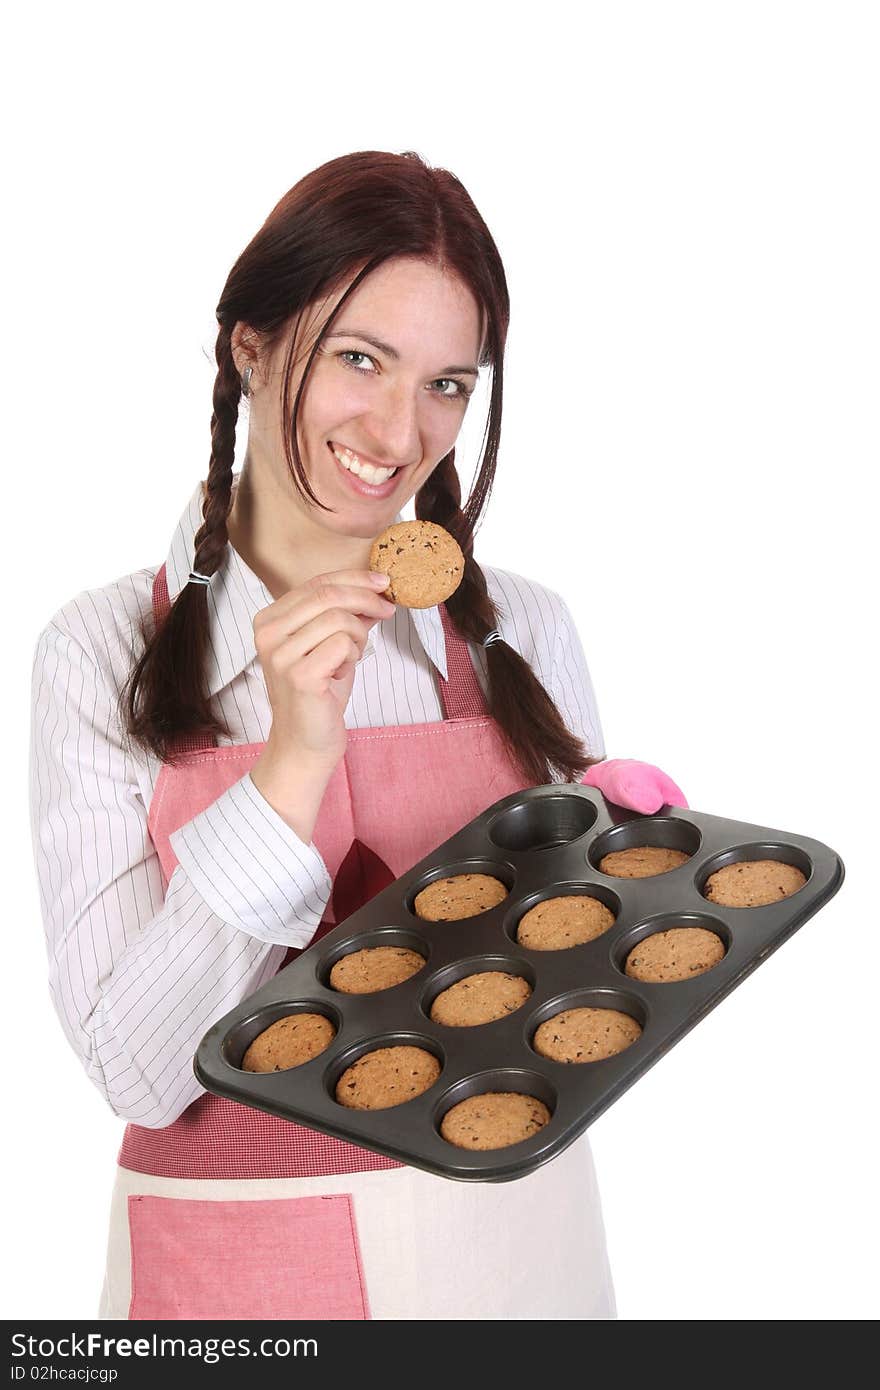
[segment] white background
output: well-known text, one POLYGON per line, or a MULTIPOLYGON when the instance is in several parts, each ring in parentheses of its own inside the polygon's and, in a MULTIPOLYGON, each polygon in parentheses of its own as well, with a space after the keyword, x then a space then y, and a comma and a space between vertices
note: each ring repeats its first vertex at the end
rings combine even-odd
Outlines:
MULTIPOLYGON (((643 758, 670 772, 696 809, 810 836, 833 846, 848 866, 841 893, 596 1123, 592 1133, 621 1319, 832 1319, 874 1317, 877 912, 875 884, 876 642, 875 550, 878 380, 877 9, 868 3, 698 3, 508 6, 330 4, 303 9, 251 1, 173 6, 31 5, 7 26, 5 239, 4 364, 5 829, 4 1316, 94 1317, 102 1274, 108 1200, 122 1125, 88 1083, 51 1010, 26 805, 30 667, 38 631, 72 595, 163 559, 177 518, 208 464, 215 306, 230 266, 284 191, 318 163, 354 149, 414 150, 460 176, 492 229, 506 266, 513 303, 500 466, 476 556, 556 588, 574 611, 594 679, 609 755, 643 758)), ((467 489, 482 429, 477 401, 460 464, 467 489)))

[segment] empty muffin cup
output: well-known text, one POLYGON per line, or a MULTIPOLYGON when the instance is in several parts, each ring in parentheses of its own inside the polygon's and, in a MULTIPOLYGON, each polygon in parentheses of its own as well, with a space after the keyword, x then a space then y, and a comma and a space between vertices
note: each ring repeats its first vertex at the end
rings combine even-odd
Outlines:
POLYGON ((488 827, 488 836, 493 843, 506 850, 521 852, 549 849, 570 843, 586 834, 595 823, 597 812, 595 805, 588 798, 568 793, 564 795, 548 795, 538 800, 532 799, 513 805, 494 818, 488 827))

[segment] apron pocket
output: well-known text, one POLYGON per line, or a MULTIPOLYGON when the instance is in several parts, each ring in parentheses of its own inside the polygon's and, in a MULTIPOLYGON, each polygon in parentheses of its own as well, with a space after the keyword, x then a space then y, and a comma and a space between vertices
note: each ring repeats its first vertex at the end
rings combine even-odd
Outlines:
POLYGON ((361 1320, 370 1318, 351 1193, 286 1199, 219 1201, 137 1195, 128 1196, 132 1294, 128 1319, 310 1319, 361 1320))

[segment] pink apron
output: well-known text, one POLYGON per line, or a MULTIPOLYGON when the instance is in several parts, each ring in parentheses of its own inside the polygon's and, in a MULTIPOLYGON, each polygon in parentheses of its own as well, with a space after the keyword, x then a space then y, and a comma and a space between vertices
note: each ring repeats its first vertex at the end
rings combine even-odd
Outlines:
MULTIPOLYGON (((344 1175, 369 1174, 379 1182, 405 1166, 374 1152, 206 1092, 164 1130, 127 1125, 119 1157, 120 1170, 175 1181, 168 1187, 203 1192, 210 1181, 249 1180, 263 1194, 268 1179, 318 1179, 339 1174, 338 1191, 273 1200, 228 1201, 151 1195, 159 1185, 141 1184, 147 1191, 130 1191, 127 1199, 131 1260, 130 1318, 369 1318, 371 1313, 359 1242, 354 1198, 344 1175)), ((439 683, 445 718, 440 722, 348 730, 347 748, 326 789, 313 838, 334 882, 332 899, 315 940, 494 802, 526 785, 506 754, 497 725, 488 714, 469 651, 441 606, 449 681, 439 683)), ((180 763, 162 766, 149 810, 149 829, 159 855, 166 886, 177 863, 169 838, 249 771, 265 745, 215 746, 190 742, 180 763)), ((160 621, 169 609, 164 565, 153 584, 154 612, 160 621)), ((290 950, 284 964, 300 952, 290 950)))

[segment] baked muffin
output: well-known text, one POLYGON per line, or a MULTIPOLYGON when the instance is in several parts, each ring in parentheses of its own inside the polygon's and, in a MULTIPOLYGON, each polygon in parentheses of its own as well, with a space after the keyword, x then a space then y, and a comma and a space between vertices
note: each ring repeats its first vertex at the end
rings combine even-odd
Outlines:
POLYGON ((637 1021, 628 1014, 609 1008, 582 1007, 563 1010, 539 1026, 534 1035, 533 1046, 539 1054, 557 1061, 569 1063, 582 1063, 606 1059, 624 1050, 637 1040, 643 1030, 637 1021))
POLYGON ((788 863, 767 859, 732 863, 716 871, 708 877, 703 889, 704 896, 710 901, 721 905, 740 908, 761 906, 781 900, 795 893, 806 884, 806 878, 801 870, 788 863))
POLYGON ((611 852, 602 857, 598 866, 601 872, 611 875, 627 878, 641 878, 658 875, 672 870, 687 862, 690 856, 682 851, 658 846, 640 846, 611 852))
POLYGON ((241 1064, 241 1070, 253 1072, 269 1072, 290 1069, 310 1060, 325 1050, 335 1035, 335 1027, 325 1016, 317 1013, 298 1012, 279 1019, 255 1038, 245 1052, 241 1064))
POLYGON ((498 971, 485 971, 466 976, 436 996, 431 1006, 430 1016, 433 1021, 452 1027, 480 1025, 497 1020, 520 1008, 531 994, 531 985, 521 976, 498 971))
POLYGON ((644 982, 659 983, 680 981, 706 972, 718 964, 725 954, 725 945, 716 933, 704 928, 682 926, 656 932, 644 938, 628 953, 625 964, 626 975, 644 982))
POLYGON ((329 981, 331 988, 346 994, 365 994, 381 991, 403 982, 423 968, 425 960, 419 953, 409 949, 395 946, 365 948, 351 952, 335 962, 330 972, 329 981))
POLYGON ((416 915, 427 921, 460 920, 480 914, 499 904, 509 894, 506 885, 493 876, 477 873, 465 873, 435 880, 417 894, 413 904, 416 915))
POLYGON ((524 914, 517 927, 516 938, 519 944, 534 950, 560 950, 587 943, 608 930, 614 923, 615 917, 608 907, 597 898, 583 893, 552 897, 541 901, 524 914))
POLYGON ((440 1075, 440 1063, 432 1053, 413 1045, 396 1045, 377 1049, 363 1055, 343 1072, 336 1084, 335 1095, 338 1102, 346 1107, 363 1110, 385 1109, 410 1101, 430 1088, 440 1075))
POLYGON ((473 1150, 491 1150, 509 1146, 530 1138, 549 1122, 551 1115, 546 1105, 536 1098, 518 1093, 490 1092, 468 1098, 452 1107, 444 1116, 440 1127, 441 1137, 458 1147, 473 1150))

